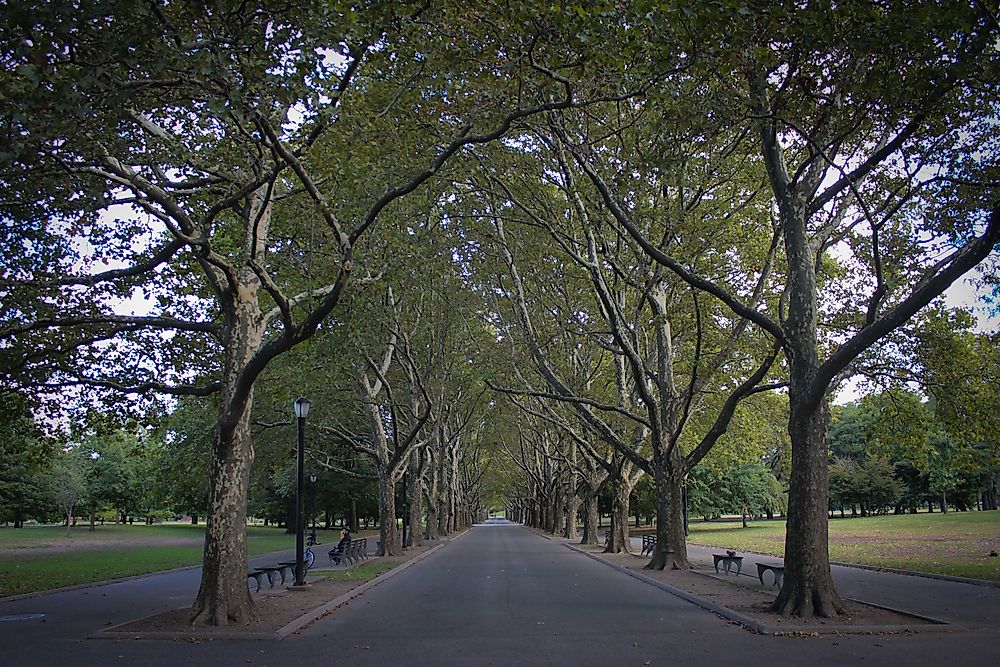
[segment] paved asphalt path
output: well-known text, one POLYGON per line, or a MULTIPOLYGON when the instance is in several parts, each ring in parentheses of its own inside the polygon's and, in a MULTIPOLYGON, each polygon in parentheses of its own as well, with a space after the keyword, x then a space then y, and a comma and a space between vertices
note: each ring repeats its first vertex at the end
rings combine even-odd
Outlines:
POLYGON ((218 640, 213 641, 93 640, 85 637, 105 624, 189 603, 197 587, 197 569, 0 604, 0 615, 35 612, 47 613, 45 621, 0 622, 0 666, 15 667, 22 665, 110 667, 118 665, 272 665, 314 664, 391 666, 398 665, 654 665, 885 665, 998 664, 1000 635, 996 627, 975 632, 923 633, 913 636, 836 636, 797 638, 756 636, 690 604, 515 525, 490 525, 475 528, 426 559, 385 582, 300 633, 282 641, 218 640))
MULTIPOLYGON (((1000 588, 971 584, 920 576, 892 573, 857 567, 833 565, 831 571, 837 591, 843 596, 886 607, 942 620, 967 629, 1000 629, 1000 588)), ((741 576, 748 576, 752 582, 758 582, 756 562, 770 563, 781 562, 778 558, 753 554, 744 554, 741 576)), ((710 569, 713 555, 721 549, 688 544, 688 554, 691 561, 705 569, 710 569)), ((641 548, 641 540, 633 537, 633 547, 637 553, 641 548)), ((765 574, 765 582, 772 583, 771 574, 765 574)), ((1000 646, 995 662, 1000 665, 1000 646)))

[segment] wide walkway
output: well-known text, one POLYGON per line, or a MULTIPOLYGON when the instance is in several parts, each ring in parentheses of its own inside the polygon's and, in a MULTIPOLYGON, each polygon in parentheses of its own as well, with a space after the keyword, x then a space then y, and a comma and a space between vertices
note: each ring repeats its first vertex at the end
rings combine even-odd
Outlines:
POLYGON ((688 603, 515 525, 476 527, 435 554, 389 580, 296 635, 282 641, 225 641, 89 640, 84 637, 103 625, 190 602, 197 588, 197 570, 153 576, 140 580, 0 604, 0 615, 36 612, 48 614, 43 621, 0 621, 0 663, 6 667, 47 664, 109 667, 113 665, 288 665, 293 664, 388 665, 769 665, 787 664, 834 665, 931 665, 951 663, 996 664, 1000 635, 997 629, 955 633, 923 633, 912 636, 842 636, 783 638, 756 636, 688 603))
MULTIPOLYGON (((832 565, 831 569, 836 589, 842 596, 943 621, 970 629, 1000 629, 1000 588, 951 581, 921 576, 890 573, 855 567, 832 565)), ((743 557, 741 577, 759 585, 756 563, 781 564, 782 558, 741 552, 743 557)), ((723 549, 693 545, 688 545, 688 556, 694 568, 709 571, 713 569, 713 553, 724 553, 723 549)), ((632 537, 632 547, 637 554, 641 549, 641 537, 632 537)), ((764 574, 765 588, 773 589, 770 572, 764 574)), ((998 648, 998 662, 1000 662, 1000 648, 998 648)))

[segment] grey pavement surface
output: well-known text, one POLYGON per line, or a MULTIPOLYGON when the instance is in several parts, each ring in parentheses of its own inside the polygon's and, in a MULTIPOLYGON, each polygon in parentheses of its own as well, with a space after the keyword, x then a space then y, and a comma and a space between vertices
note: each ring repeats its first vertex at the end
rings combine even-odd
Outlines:
MULTIPOLYGON (((962 583, 914 575, 907 575, 846 566, 832 565, 831 569, 836 589, 842 596, 955 624, 967 629, 1000 629, 1000 588, 962 583)), ((688 546, 689 557, 696 569, 712 570, 712 553, 724 553, 723 549, 693 545, 688 546)), ((743 559, 741 577, 748 577, 759 584, 755 562, 771 564, 781 563, 781 558, 742 552, 743 559)), ((637 554, 641 548, 641 538, 632 537, 632 545, 637 554)), ((772 581, 770 572, 764 575, 765 584, 770 585, 772 581)), ((997 663, 1000 663, 1000 647, 998 647, 997 663)))
MULTIPOLYGON (((997 664, 1000 659, 1000 632, 995 621, 975 631, 889 636, 766 637, 750 633, 706 611, 515 525, 494 525, 475 528, 436 553, 285 640, 237 640, 191 641, 86 639, 94 630, 169 608, 190 604, 198 586, 198 569, 158 575, 115 584, 0 603, 0 616, 44 612, 44 620, 0 622, 0 665, 77 665, 109 667, 113 665, 290 665, 294 663, 353 665, 634 665, 882 665, 997 664)), ((934 587, 920 604, 954 607, 981 606, 994 617, 1000 601, 1000 590, 921 579, 934 587)), ((870 594, 878 585, 843 581, 844 586, 865 586, 870 594)), ((911 586, 903 586, 898 596, 915 595, 911 586)))

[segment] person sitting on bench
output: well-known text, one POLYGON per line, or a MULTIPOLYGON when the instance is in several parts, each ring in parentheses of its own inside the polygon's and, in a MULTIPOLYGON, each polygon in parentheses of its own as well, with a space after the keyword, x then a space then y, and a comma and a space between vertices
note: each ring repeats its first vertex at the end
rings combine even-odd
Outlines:
POLYGON ((351 534, 349 528, 345 526, 342 531, 340 540, 334 549, 330 551, 330 555, 331 561, 338 564, 349 547, 351 542, 351 534))

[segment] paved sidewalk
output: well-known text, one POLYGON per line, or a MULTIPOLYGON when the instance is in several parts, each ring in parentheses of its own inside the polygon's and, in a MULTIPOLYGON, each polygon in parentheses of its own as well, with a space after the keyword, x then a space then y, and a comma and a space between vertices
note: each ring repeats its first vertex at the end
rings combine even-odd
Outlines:
MULTIPOLYGON (((827 635, 819 637, 776 637, 749 633, 693 605, 580 555, 567 558, 565 548, 517 526, 475 529, 450 548, 364 594, 362 598, 282 641, 239 640, 183 641, 117 639, 87 640, 96 629, 192 602, 200 572, 195 568, 14 601, 0 602, 0 614, 44 613, 43 619, 0 622, 0 663, 5 667, 56 664, 66 667, 110 667, 141 664, 145 667, 312 664, 336 658, 337 664, 371 666, 546 665, 586 666, 683 664, 693 666, 806 664, 815 667, 873 664, 907 667, 948 664, 995 665, 1000 629, 994 620, 1000 607, 1000 589, 847 568, 834 569, 842 594, 899 608, 942 618, 972 630, 889 635, 827 635)), ((691 557, 701 568, 710 569, 712 548, 691 547, 691 557)), ((752 553, 746 561, 748 575, 756 573, 752 553)), ((260 556, 261 561, 274 561, 284 554, 260 556)))
MULTIPOLYGON (((997 630, 1000 623, 1000 588, 854 567, 835 565, 830 567, 837 591, 845 597, 943 621, 972 630, 979 629, 997 630)), ((714 570, 712 554, 725 553, 725 549, 688 544, 688 556, 696 570, 714 570)), ((783 559, 773 556, 750 553, 740 553, 743 557, 741 576, 748 577, 759 584, 756 563, 780 564, 783 559)), ((632 545, 636 555, 641 549, 641 537, 631 537, 632 545)), ((770 573, 765 573, 766 588, 772 581, 770 573)))

